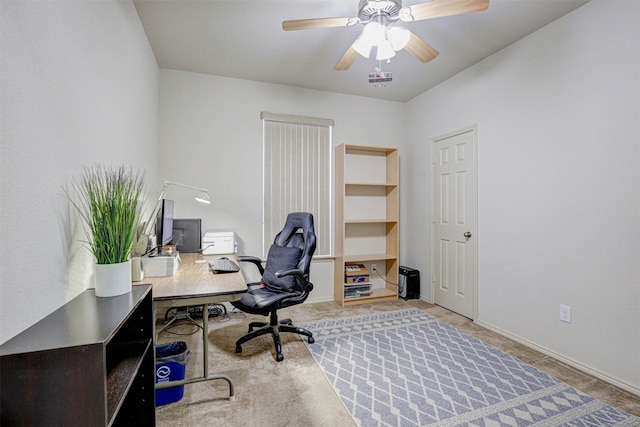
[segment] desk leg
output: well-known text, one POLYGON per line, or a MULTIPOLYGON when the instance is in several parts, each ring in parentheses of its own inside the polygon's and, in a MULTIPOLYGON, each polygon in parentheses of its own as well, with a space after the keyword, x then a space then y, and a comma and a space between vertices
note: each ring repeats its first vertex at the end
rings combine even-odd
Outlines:
MULTIPOLYGON (((203 376, 201 377, 157 383, 156 382, 155 389, 160 389, 177 386, 190 384, 204 381, 221 379, 226 381, 229 386, 229 400, 235 400, 234 390, 234 386, 230 378, 224 375, 209 375, 208 357, 209 353, 208 340, 208 303, 203 305, 203 327, 202 325, 203 332, 203 376)), ((164 328, 156 333, 156 340, 158 335, 164 328)))
POLYGON ((209 351, 208 342, 208 304, 203 304, 202 310, 203 316, 203 354, 204 358, 203 363, 203 368, 204 378, 208 380, 222 379, 228 382, 229 388, 229 400, 235 400, 234 391, 234 387, 232 382, 230 378, 226 376, 222 375, 209 375, 209 368, 208 366, 209 362, 208 355, 209 351))
POLYGON ((202 309, 203 317, 202 315, 203 327, 203 355, 204 353, 203 367, 204 377, 209 378, 208 364, 209 366, 208 355, 209 351, 208 344, 208 304, 203 304, 202 309))

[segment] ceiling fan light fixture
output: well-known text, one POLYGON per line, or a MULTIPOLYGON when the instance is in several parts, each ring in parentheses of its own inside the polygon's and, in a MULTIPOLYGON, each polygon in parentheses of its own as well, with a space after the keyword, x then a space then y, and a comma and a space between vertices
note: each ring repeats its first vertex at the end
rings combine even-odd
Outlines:
POLYGON ((372 45, 366 41, 365 36, 364 38, 361 34, 356 40, 353 44, 352 47, 357 53, 365 58, 369 58, 372 47, 372 45))
POLYGON ((406 46, 409 41, 411 35, 410 31, 403 27, 391 27, 388 31, 388 38, 391 44, 394 51, 400 51, 406 46))
POLYGON ((391 58, 395 56, 396 53, 392 46, 391 42, 387 40, 382 43, 378 45, 377 50, 376 60, 386 60, 391 58))
POLYGON ((374 46, 381 44, 385 39, 386 28, 378 22, 373 21, 366 24, 362 32, 362 36, 369 45, 374 46))

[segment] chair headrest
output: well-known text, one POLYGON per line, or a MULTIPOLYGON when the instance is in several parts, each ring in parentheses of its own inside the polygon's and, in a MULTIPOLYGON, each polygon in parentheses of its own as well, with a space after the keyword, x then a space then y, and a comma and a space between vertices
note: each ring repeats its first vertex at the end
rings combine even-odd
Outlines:
POLYGON ((289 213, 282 230, 276 236, 273 243, 278 246, 290 246, 302 248, 302 253, 298 267, 308 274, 312 257, 316 247, 316 239, 314 227, 314 219, 313 214, 305 212, 289 213))

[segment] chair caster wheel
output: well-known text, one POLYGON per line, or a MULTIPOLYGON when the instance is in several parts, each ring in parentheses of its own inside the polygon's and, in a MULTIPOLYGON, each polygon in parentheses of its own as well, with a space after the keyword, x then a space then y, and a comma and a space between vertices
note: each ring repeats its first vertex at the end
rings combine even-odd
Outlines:
POLYGON ((312 337, 308 337, 308 342, 309 344, 313 344, 315 341, 316 340, 312 337))
POLYGON ((279 362, 283 361, 284 359, 284 355, 281 353, 280 353, 276 355, 276 361, 279 362))
POLYGON ((241 353, 242 351, 242 347, 238 345, 237 345, 235 349, 235 353, 241 353))

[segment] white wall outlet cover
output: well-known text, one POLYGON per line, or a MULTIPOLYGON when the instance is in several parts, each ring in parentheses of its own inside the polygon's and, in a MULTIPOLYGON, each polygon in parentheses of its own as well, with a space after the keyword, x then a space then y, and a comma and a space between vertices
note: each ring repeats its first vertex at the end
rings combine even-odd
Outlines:
POLYGON ((571 323, 571 307, 566 305, 560 305, 560 320, 569 323, 571 323))

